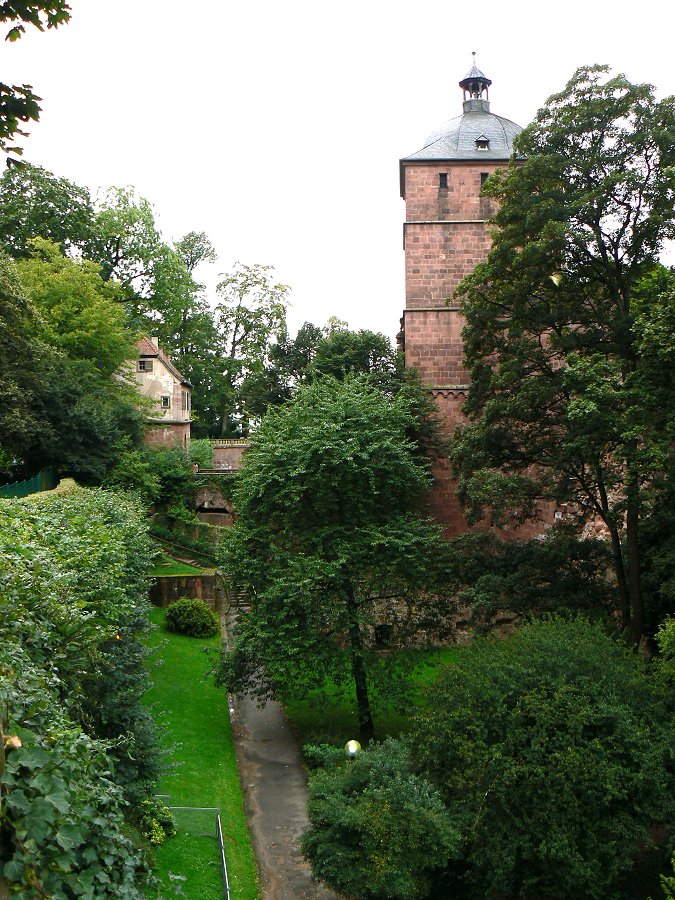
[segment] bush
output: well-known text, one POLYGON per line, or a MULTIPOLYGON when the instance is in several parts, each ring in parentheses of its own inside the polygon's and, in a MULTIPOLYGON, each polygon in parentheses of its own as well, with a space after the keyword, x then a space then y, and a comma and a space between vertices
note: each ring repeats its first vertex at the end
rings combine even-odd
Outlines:
POLYGON ((400 742, 389 739, 381 744, 373 743, 353 759, 346 759, 344 752, 321 748, 308 748, 315 761, 324 760, 326 766, 310 777, 308 810, 311 826, 303 840, 303 851, 311 863, 313 874, 341 893, 363 900, 386 898, 393 900, 415 900, 440 895, 435 892, 449 856, 457 852, 459 838, 438 792, 429 782, 413 773, 408 752, 400 742))
POLYGON ((664 693, 657 679, 649 677, 641 660, 599 628, 581 619, 569 621, 553 618, 525 625, 504 641, 477 639, 430 689, 426 711, 417 717, 409 744, 417 767, 439 790, 455 827, 462 835, 464 847, 461 859, 451 862, 446 874, 447 896, 464 897, 576 900, 617 896, 621 877, 632 866, 637 846, 650 847, 650 825, 672 821, 673 807, 664 693))
POLYGON ((206 439, 192 439, 190 446, 190 458, 192 462, 198 464, 200 469, 210 469, 214 467, 213 451, 213 447, 210 440, 206 439))
POLYGON ((141 802, 138 808, 135 824, 149 843, 154 846, 160 845, 168 838, 175 836, 176 832, 175 822, 172 814, 168 807, 157 797, 152 797, 141 802))
POLYGON ((207 637, 215 635, 220 627, 216 614, 201 600, 184 597, 173 602, 166 610, 166 623, 168 630, 193 637, 207 637))

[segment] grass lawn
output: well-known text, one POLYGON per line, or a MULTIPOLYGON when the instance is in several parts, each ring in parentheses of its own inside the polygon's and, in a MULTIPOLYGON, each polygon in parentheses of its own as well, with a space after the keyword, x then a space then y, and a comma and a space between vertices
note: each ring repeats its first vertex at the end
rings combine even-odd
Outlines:
MULTIPOLYGON (((153 608, 150 618, 155 627, 146 642, 156 649, 149 662, 153 685, 146 698, 166 732, 163 745, 169 750, 170 769, 160 781, 159 793, 169 795, 166 805, 220 807, 230 886, 233 900, 256 900, 259 896, 256 867, 244 812, 225 692, 204 677, 219 647, 219 638, 197 639, 168 632, 164 625, 164 610, 153 608)), ((185 876, 186 881, 178 882, 188 900, 222 900, 223 890, 219 855, 215 838, 188 835, 186 813, 178 813, 177 818, 178 835, 157 848, 155 873, 166 885, 170 884, 169 874, 185 876)), ((201 814, 190 831, 203 831, 201 814)), ((215 829, 215 817, 209 815, 205 824, 215 829)))
MULTIPOLYGON (((284 704, 285 712, 301 744, 325 742, 341 746, 349 740, 358 737, 358 728, 353 685, 347 690, 341 690, 333 684, 327 684, 324 692, 318 693, 303 700, 292 700, 284 704)), ((421 701, 422 688, 434 680, 440 666, 456 659, 462 648, 452 647, 432 652, 412 651, 419 659, 413 671, 412 678, 415 686, 410 704, 410 713, 399 712, 378 702, 376 698, 372 700, 373 715, 377 740, 401 734, 409 727, 410 718, 421 701)))
POLYGON ((152 578, 164 576, 198 575, 203 573, 203 569, 176 560, 163 553, 157 559, 151 573, 152 578))

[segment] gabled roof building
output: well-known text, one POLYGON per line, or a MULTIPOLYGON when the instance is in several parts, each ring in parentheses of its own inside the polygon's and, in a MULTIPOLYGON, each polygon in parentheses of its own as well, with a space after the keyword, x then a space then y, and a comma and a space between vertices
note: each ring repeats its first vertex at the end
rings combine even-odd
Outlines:
POLYGON ((154 402, 149 415, 145 441, 150 444, 179 445, 189 450, 191 422, 191 384, 180 372, 172 362, 170 355, 161 350, 157 337, 143 337, 137 343, 139 355, 135 365, 134 375, 141 393, 154 402))

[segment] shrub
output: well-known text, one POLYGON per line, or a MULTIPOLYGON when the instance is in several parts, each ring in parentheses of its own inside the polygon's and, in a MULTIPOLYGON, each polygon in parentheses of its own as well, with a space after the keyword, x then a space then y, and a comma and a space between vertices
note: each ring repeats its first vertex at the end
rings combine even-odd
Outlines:
POLYGON ((461 859, 451 862, 446 875, 448 896, 465 897, 575 900, 616 896, 622 874, 632 866, 637 845, 650 846, 649 829, 654 822, 670 822, 674 806, 667 764, 668 738, 663 712, 665 700, 658 679, 648 677, 643 662, 600 628, 580 619, 569 621, 553 618, 525 625, 504 641, 477 639, 430 689, 426 711, 417 717, 409 744, 417 767, 439 790, 455 827, 462 833, 464 848, 461 859))
POLYGON ((219 623, 216 615, 202 600, 183 597, 170 604, 166 611, 166 622, 168 630, 193 637, 207 637, 215 635, 218 631, 219 623))
POLYGON ((213 468, 214 463, 213 454, 213 447, 210 440, 206 439, 192 439, 190 446, 190 458, 192 462, 198 464, 200 469, 206 469, 213 468))
POLYGON ((309 748, 315 762, 324 759, 325 767, 311 775, 308 810, 311 826, 303 840, 303 851, 311 863, 313 874, 341 893, 363 900, 386 898, 393 900, 415 900, 440 895, 434 892, 449 857, 457 851, 459 836, 452 824, 438 792, 429 782, 413 773, 408 752, 400 742, 389 739, 381 744, 373 743, 353 759, 346 759, 344 752, 321 748, 309 748))
POLYGON ((157 846, 161 844, 168 838, 175 836, 176 830, 174 819, 170 809, 156 796, 142 801, 137 810, 136 824, 139 830, 151 845, 157 846))

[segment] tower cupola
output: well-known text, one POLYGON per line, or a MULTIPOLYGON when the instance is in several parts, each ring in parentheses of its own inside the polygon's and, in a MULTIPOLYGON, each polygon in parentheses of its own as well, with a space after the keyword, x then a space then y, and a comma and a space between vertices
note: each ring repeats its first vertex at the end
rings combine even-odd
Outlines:
POLYGON ((459 85, 463 90, 464 98, 463 109, 465 113, 476 111, 490 112, 490 107, 488 90, 492 82, 475 64, 475 51, 473 54, 474 60, 471 68, 459 83, 459 85))

